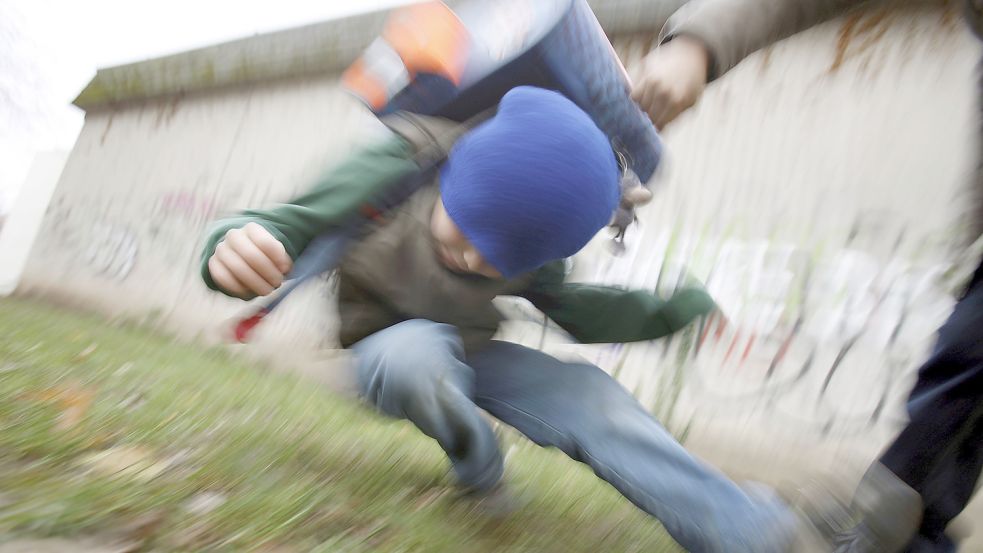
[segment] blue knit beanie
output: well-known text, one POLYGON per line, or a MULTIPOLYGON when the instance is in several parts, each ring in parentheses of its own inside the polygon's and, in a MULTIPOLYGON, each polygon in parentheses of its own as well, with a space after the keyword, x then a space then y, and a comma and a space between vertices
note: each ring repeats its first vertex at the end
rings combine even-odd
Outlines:
POLYGON ((582 110, 559 93, 531 87, 518 87, 505 94, 495 116, 458 140, 441 170, 440 180, 442 201, 450 217, 488 263, 508 278, 536 269, 549 261, 572 256, 608 223, 618 204, 620 194, 618 165, 607 137, 582 110))

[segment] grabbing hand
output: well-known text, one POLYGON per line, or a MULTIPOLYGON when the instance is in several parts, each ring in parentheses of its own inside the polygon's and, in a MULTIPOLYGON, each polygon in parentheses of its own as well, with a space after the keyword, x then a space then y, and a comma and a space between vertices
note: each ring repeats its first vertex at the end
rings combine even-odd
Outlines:
POLYGON ((256 223, 249 223, 243 227, 229 230, 221 242, 216 246, 214 254, 209 258, 208 269, 215 284, 231 295, 244 299, 268 295, 280 286, 292 266, 292 262, 283 245, 268 231, 262 226, 256 223))
POLYGON ((677 37, 652 51, 642 62, 642 71, 637 83, 632 90, 632 97, 650 118, 657 128, 661 130, 681 113, 695 104, 706 86, 710 54, 702 41, 684 35, 677 37))

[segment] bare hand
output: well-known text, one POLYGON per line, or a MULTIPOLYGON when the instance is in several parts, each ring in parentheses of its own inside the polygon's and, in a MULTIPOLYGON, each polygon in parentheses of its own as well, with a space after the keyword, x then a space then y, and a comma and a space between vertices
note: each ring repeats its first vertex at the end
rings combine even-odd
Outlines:
POLYGON ((709 60, 709 54, 703 43, 696 39, 685 36, 679 36, 652 51, 642 62, 642 73, 632 92, 632 97, 648 115, 657 128, 662 129, 681 113, 695 104, 706 86, 709 60))
POLYGON ((280 286, 292 266, 292 262, 283 245, 268 231, 262 226, 256 223, 250 223, 242 228, 229 230, 222 241, 217 245, 214 253, 208 261, 208 268, 214 283, 231 295, 244 299, 268 295, 280 286))

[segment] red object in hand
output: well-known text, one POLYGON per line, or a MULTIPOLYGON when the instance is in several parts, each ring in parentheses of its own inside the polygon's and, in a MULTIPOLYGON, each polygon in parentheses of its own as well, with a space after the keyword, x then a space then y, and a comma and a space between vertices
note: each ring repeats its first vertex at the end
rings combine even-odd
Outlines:
POLYGON ((234 328, 234 337, 237 342, 241 343, 245 343, 248 341, 253 330, 263 319, 269 312, 269 309, 262 309, 255 314, 247 318, 241 320, 234 328))

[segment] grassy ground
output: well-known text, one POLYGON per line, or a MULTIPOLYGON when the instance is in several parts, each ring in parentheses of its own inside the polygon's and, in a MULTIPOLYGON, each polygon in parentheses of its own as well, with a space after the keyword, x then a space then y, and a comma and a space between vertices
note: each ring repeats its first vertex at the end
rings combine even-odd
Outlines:
POLYGON ((0 300, 0 536, 109 536, 148 551, 435 551, 615 551, 678 551, 661 528, 585 469, 554 451, 544 451, 514 436, 504 436, 510 485, 529 503, 502 522, 480 516, 455 496, 440 449, 408 424, 380 418, 354 402, 331 395, 307 381, 267 371, 215 351, 179 345, 141 329, 107 324, 100 318, 71 313, 28 300, 0 300))

